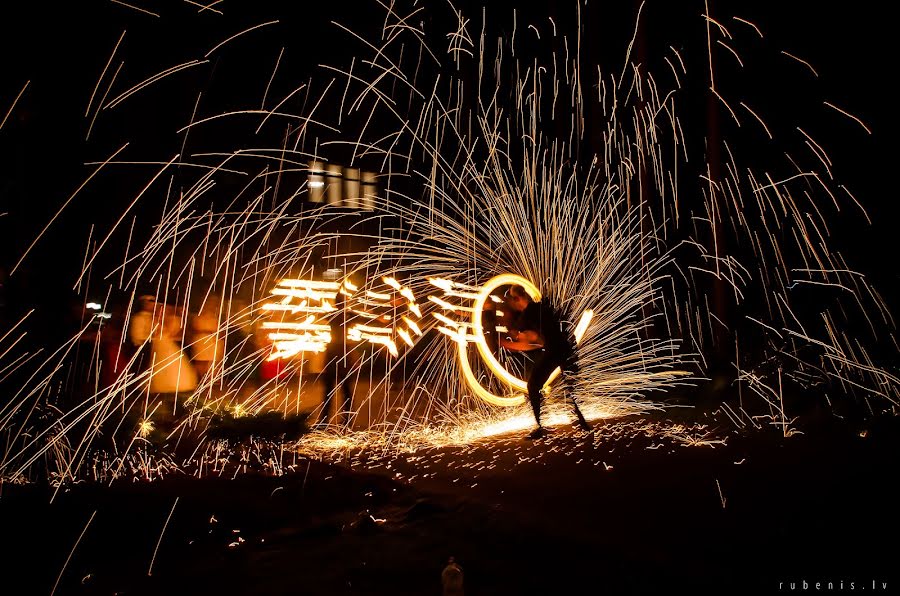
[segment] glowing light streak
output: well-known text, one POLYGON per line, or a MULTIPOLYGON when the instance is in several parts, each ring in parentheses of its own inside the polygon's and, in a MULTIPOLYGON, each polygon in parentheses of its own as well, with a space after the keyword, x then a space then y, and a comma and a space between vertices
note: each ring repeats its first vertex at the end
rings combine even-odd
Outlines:
POLYGON ((450 337, 453 341, 465 343, 466 341, 466 335, 460 335, 458 332, 451 328, 443 327, 436 327, 435 329, 441 333, 450 337))
POLYGON ((587 310, 582 315, 573 333, 576 343, 580 343, 593 318, 593 310, 587 310))
MULTIPOLYGON (((290 279, 282 279, 277 285, 292 288, 303 288, 327 290, 333 290, 332 294, 338 290, 340 286, 338 282, 310 280, 290 279)), ((344 281, 345 285, 350 282, 344 281)))
POLYGON ((295 313, 301 312, 310 313, 326 313, 334 311, 334 307, 330 305, 322 306, 310 306, 274 303, 268 303, 261 306, 262 310, 279 311, 295 313))
POLYGON ((464 310, 463 307, 457 306, 443 300, 435 296, 428 296, 428 300, 429 300, 436 304, 445 310, 456 312, 460 312, 464 310))
POLYGON ((429 283, 447 292, 451 291, 455 284, 450 280, 442 278, 428 278, 429 283))
POLYGON ((385 300, 378 299, 360 298, 355 301, 359 304, 365 306, 382 309, 390 306, 389 302, 385 300))
POLYGON ((367 325, 357 324, 352 327, 351 331, 365 332, 369 333, 382 334, 391 334, 391 328, 377 327, 367 325))
POLYGON ((329 300, 334 299, 341 285, 335 282, 294 279, 282 279, 275 288, 270 291, 270 295, 282 297, 280 301, 262 304, 262 310, 271 312, 300 313, 308 314, 303 321, 264 321, 261 328, 274 330, 266 335, 273 344, 272 352, 267 356, 267 361, 293 358, 304 352, 322 353, 331 341, 330 326, 316 320, 315 314, 331 313, 337 309, 329 300), (299 304, 293 301, 299 299, 299 304))
POLYGON ((298 340, 319 341, 326 343, 330 342, 330 334, 326 333, 310 334, 306 333, 302 334, 288 333, 280 333, 275 332, 267 334, 272 341, 294 341, 298 340))
POLYGON ((456 328, 459 324, 460 325, 468 326, 468 323, 456 321, 440 313, 432 313, 432 315, 438 320, 452 328, 456 328))
POLYGON ((421 336, 422 332, 419 326, 413 321, 405 316, 403 316, 402 319, 406 324, 416 335, 421 336))
POLYGON ((386 346, 390 354, 394 357, 398 357, 399 353, 395 343, 391 338, 381 335, 373 335, 363 334, 362 337, 371 343, 376 344, 380 344, 386 346))
POLYGON ((521 276, 513 274, 502 274, 489 280, 482 288, 472 310, 472 324, 473 334, 477 337, 475 343, 479 353, 488 368, 506 384, 514 389, 521 391, 527 391, 527 383, 512 374, 499 362, 490 349, 485 338, 482 321, 482 317, 485 304, 490 294, 501 286, 508 285, 516 285, 522 287, 534 302, 539 302, 542 297, 540 290, 532 283, 521 276))
POLYGON ((305 321, 300 323, 290 322, 272 322, 268 321, 262 323, 262 329, 289 329, 300 330, 323 331, 329 331, 330 327, 327 325, 313 323, 314 317, 310 316, 305 321))
MULTIPOLYGON (((576 341, 576 345, 579 344, 590 323, 593 318, 593 310, 587 310, 582 315, 573 333, 576 341)), ((544 388, 545 393, 549 388, 549 387, 561 373, 561 368, 556 368, 551 374, 544 388)))
POLYGON ((277 340, 273 347, 273 352, 267 357, 267 361, 271 361, 277 359, 290 359, 302 352, 313 352, 317 353, 324 352, 330 340, 329 335, 327 341, 323 338, 281 339, 277 340))
POLYGON ((335 298, 336 291, 330 292, 325 292, 312 289, 288 289, 276 288, 270 291, 270 294, 277 296, 283 296, 291 298, 303 298, 315 300, 326 300, 335 298))
POLYGON ((397 330, 398 334, 409 347, 413 347, 414 343, 411 337, 407 331, 401 328, 397 330))
MULTIPOLYGON (((464 335, 464 327, 460 326, 454 339, 459 343, 459 356, 462 373, 468 385, 477 397, 490 404, 501 406, 516 406, 524 402, 525 395, 520 393, 505 397, 496 395, 484 388, 475 376, 468 362, 467 345, 472 337, 481 357, 492 373, 512 389, 522 392, 527 391, 527 382, 510 373, 496 358, 487 345, 482 322, 482 314, 485 303, 496 289, 505 285, 516 285, 522 287, 533 301, 538 302, 543 298, 538 288, 523 277, 512 274, 502 274, 491 279, 482 287, 472 311, 472 336, 464 335)), ((583 313, 574 331, 576 345, 580 343, 593 318, 593 311, 589 310, 583 313)), ((551 384, 562 373, 559 367, 551 373, 542 391, 547 392, 551 384)))
MULTIPOLYGON (((468 361, 467 346, 469 342, 467 341, 461 327, 457 334, 458 353, 460 364, 460 369, 467 384, 476 396, 487 403, 503 407, 508 407, 520 405, 525 402, 525 395, 521 394, 505 397, 496 395, 484 388, 474 374, 468 361)), ((505 371, 502 366, 498 364, 498 368, 505 371)))
MULTIPOLYGON (((448 296, 470 300, 477 300, 480 295, 476 292, 461 292, 453 290, 445 291, 445 294, 448 296)), ((494 297, 496 302, 502 302, 502 299, 494 297)))

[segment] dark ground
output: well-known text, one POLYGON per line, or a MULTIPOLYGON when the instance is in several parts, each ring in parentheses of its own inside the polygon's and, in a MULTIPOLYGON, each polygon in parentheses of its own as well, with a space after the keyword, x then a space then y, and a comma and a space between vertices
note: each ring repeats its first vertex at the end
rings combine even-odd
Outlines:
POLYGON ((356 454, 339 464, 302 460, 281 478, 258 475, 199 479, 171 477, 158 483, 119 482, 110 488, 81 484, 60 495, 51 506, 42 488, 3 486, 0 514, 3 529, 2 594, 49 594, 72 548, 94 511, 95 515, 64 572, 56 594, 440 594, 440 570, 452 554, 465 570, 466 594, 773 594, 795 592, 815 592, 815 582, 823 582, 819 592, 890 593, 900 585, 896 565, 898 423, 892 417, 862 428, 825 420, 799 427, 805 433, 785 439, 776 431, 737 432, 705 415, 712 439, 727 438, 726 445, 689 446, 658 433, 677 423, 672 414, 607 423, 588 437, 566 427, 533 444, 516 435, 464 448, 437 449, 405 455, 356 454), (150 577, 148 571, 158 540, 159 548, 150 577))

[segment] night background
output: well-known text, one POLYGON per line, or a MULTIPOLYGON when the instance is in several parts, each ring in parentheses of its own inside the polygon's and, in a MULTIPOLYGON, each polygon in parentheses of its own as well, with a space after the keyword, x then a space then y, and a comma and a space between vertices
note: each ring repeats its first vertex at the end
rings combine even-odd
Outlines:
MULTIPOLYGON (((722 283, 685 276, 682 291, 729 327, 727 337, 711 329, 689 384, 649 390, 644 396, 668 407, 600 420, 588 435, 564 425, 543 441, 528 442, 520 433, 409 450, 379 446, 292 447, 312 427, 302 416, 237 423, 236 412, 206 432, 232 453, 210 469, 196 443, 147 445, 156 463, 137 463, 115 480, 96 472, 99 452, 81 477, 55 478, 44 454, 22 478, 11 474, 19 434, 84 400, 92 359, 80 352, 35 392, 35 405, 14 406, 38 364, 85 327, 85 303, 98 300, 118 320, 145 294, 163 294, 158 276, 117 269, 155 234, 180 192, 192 186, 214 155, 301 143, 303 151, 330 162, 385 173, 383 157, 336 143, 332 122, 351 138, 389 139, 397 124, 344 109, 339 100, 346 77, 324 65, 364 72, 363 56, 381 43, 386 9, 377 2, 285 3, 131 2, 93 1, 55 5, 13 3, 0 16, 0 119, 0 403, 6 448, 0 485, 0 521, 6 544, 0 566, 0 594, 441 594, 441 572, 452 555, 465 572, 465 594, 775 594, 796 591, 891 593, 897 585, 897 377, 900 372, 895 328, 879 323, 877 307, 850 301, 842 288, 799 285, 790 296, 801 329, 833 305, 845 330, 871 340, 859 349, 866 364, 882 371, 881 400, 834 379, 778 386, 781 409, 796 417, 790 428, 732 420, 737 398, 734 345, 741 341, 739 361, 778 376, 793 365, 743 313, 765 310, 768 292, 753 276, 740 308, 723 298, 722 283), (166 68, 204 59, 125 98, 124 92, 166 68), (191 121, 250 108, 261 113, 219 119, 184 130, 191 121), (276 104, 282 113, 313 114, 321 126, 278 115, 260 123, 276 104), (176 153, 184 157, 153 185, 147 184, 176 153), (87 178, 113 153, 118 163, 107 164, 62 208, 87 178), (218 46, 231 35, 265 24, 218 46)), ((476 52, 485 8, 487 47, 515 36, 515 58, 529 65, 575 39, 580 10, 584 95, 597 94, 596 72, 619 77, 632 36, 631 61, 661 78, 670 74, 672 49, 685 61, 677 112, 688 142, 679 178, 683 218, 704 218, 700 176, 727 174, 728 153, 777 179, 792 175, 785 163, 815 154, 805 132, 827 151, 829 179, 851 192, 866 214, 847 199, 818 203, 828 223, 826 253, 839 256, 880 293, 886 312, 898 312, 895 175, 897 121, 892 91, 895 27, 880 4, 861 1, 837 10, 816 2, 709 2, 709 12, 734 35, 736 52, 717 44, 712 63, 717 88, 735 110, 742 101, 764 119, 771 140, 747 110, 737 113, 741 126, 710 95, 705 2, 548 3, 466 2, 453 3, 469 19, 476 52)), ((242 212, 268 187, 256 209, 303 218, 319 209, 307 196, 308 158, 296 154, 283 172, 266 173, 266 160, 237 157, 192 208, 197 213, 242 212)), ((445 54, 457 19, 449 4, 409 3, 395 10, 414 14, 441 65, 426 61, 415 76, 478 79, 477 59, 456 68, 445 54)), ((342 231, 406 237, 399 211, 372 220, 352 209, 336 209, 314 220, 336 251, 366 250, 367 244, 339 237, 342 231)), ((607 117, 597 102, 586 102, 574 161, 602 152, 607 117)), ((415 176, 379 177, 379 190, 402 209, 425 192, 415 176)), ((175 270, 186 267, 196 246, 218 240, 199 226, 170 254, 175 270)), ((564 100, 540 121, 548 137, 565 139, 571 126, 564 100)), ((725 228, 715 240, 745 262, 756 262, 755 250, 725 228)), ((313 250, 313 256, 271 278, 342 265, 313 250)), ((268 288, 269 274, 234 291, 234 299, 252 303, 268 288)), ((368 375, 413 375, 412 368, 391 372, 373 349, 368 375)), ((672 231, 671 244, 705 236, 686 224, 672 231)), ((197 311, 203 299, 178 288, 177 300, 197 311)), ((220 279, 204 268, 196 287, 215 287, 220 279)), ((498 85, 498 100, 514 106, 516 90, 498 85)), ((123 445, 103 426, 114 459, 123 445)), ((476 96, 462 95, 460 109, 476 109, 476 96)), ((273 227, 277 243, 298 233, 273 227)), ((408 360, 416 364, 429 358, 413 347, 408 360)), ((165 261, 147 253, 148 272, 165 261)))

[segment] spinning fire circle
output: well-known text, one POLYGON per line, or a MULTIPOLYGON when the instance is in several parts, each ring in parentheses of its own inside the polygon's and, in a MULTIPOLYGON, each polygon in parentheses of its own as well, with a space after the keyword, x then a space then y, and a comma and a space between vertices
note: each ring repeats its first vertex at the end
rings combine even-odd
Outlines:
MULTIPOLYGON (((473 372, 468 359, 468 339, 465 334, 465 327, 460 325, 458 345, 460 365, 465 380, 476 396, 490 404, 504 407, 517 406, 524 403, 527 390, 527 382, 511 373, 502 365, 488 346, 483 327, 483 313, 485 305, 492 292, 505 285, 515 285, 521 287, 535 303, 542 299, 542 294, 537 286, 523 277, 515 274, 502 274, 492 278, 482 286, 472 310, 471 326, 472 330, 471 343, 475 343, 479 354, 491 372, 513 391, 511 395, 503 396, 492 393, 482 385, 473 372)), ((584 312, 574 332, 576 343, 580 342, 593 316, 593 312, 589 310, 584 312)), ((544 388, 546 392, 552 383, 560 374, 558 367, 551 375, 544 388)))

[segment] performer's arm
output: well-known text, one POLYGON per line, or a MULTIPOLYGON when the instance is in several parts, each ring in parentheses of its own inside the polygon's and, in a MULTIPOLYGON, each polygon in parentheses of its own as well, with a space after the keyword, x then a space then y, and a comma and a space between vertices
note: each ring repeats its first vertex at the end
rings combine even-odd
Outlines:
POLYGON ((500 337, 500 343, 501 347, 513 351, 532 351, 543 347, 543 340, 539 334, 535 331, 525 330, 526 331, 513 332, 511 337, 500 337))

